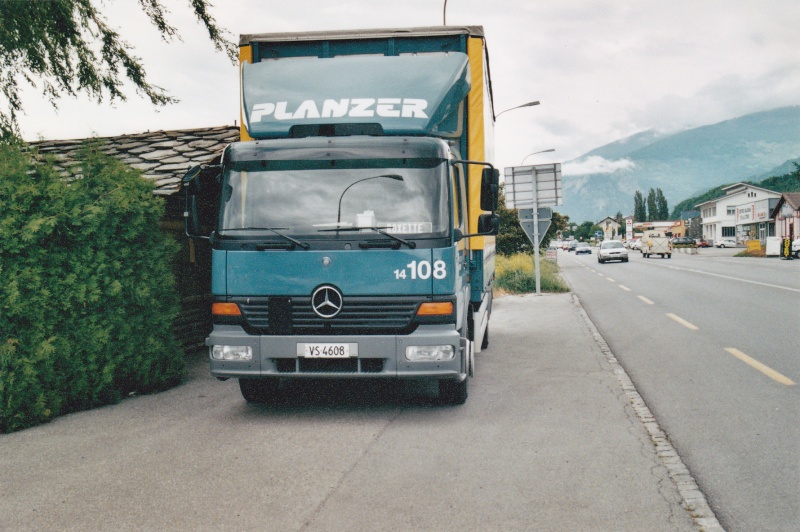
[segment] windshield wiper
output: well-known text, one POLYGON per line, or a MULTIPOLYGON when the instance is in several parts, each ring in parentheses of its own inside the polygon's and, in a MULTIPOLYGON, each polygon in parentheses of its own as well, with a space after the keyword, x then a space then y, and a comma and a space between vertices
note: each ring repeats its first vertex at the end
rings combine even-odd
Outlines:
POLYGON ((369 226, 353 227, 349 226, 347 227, 340 227, 328 229, 321 229, 320 232, 350 232, 368 229, 376 232, 407 246, 411 249, 416 248, 416 243, 414 242, 403 239, 385 231, 385 229, 391 228, 391 226, 384 226, 380 227, 374 226, 369 226))
MULTIPOLYGON (((283 238, 292 244, 292 246, 286 249, 294 249, 295 246, 298 246, 305 250, 309 249, 310 245, 307 243, 301 242, 289 236, 279 232, 276 230, 285 230, 289 228, 283 227, 248 227, 244 228, 231 228, 223 230, 225 231, 269 231, 278 236, 283 238)), ((271 246, 268 244, 258 245, 262 249, 268 249, 279 248, 282 246, 271 246)))

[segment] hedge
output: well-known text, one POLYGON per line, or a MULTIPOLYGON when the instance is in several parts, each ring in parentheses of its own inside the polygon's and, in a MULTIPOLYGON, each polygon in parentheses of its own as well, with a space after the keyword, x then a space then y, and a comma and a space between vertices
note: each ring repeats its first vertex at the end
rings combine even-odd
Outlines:
POLYGON ((173 336, 172 326, 180 306, 172 267, 178 246, 158 228, 164 211, 163 201, 153 195, 153 184, 135 170, 99 152, 99 145, 86 144, 77 166, 69 177, 58 174, 52 164, 21 146, 4 144, 0 146, 0 432, 9 432, 42 423, 58 415, 116 402, 128 395, 162 390, 179 383, 184 374, 184 355, 173 336))

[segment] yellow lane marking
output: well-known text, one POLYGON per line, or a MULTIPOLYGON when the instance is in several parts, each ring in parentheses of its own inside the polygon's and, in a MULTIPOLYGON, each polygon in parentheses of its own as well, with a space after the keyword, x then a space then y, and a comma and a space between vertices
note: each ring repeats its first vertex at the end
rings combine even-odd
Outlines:
POLYGON ((680 324, 691 330, 698 330, 698 327, 683 319, 676 315, 671 313, 667 313, 668 318, 669 317, 680 324))
POLYGON ((647 304, 651 305, 655 305, 653 304, 655 303, 648 299, 643 296, 639 295, 638 298, 647 304))
POLYGON ((623 285, 619 285, 620 288, 626 291, 631 291, 631 289, 623 285))
POLYGON ((734 348, 725 348, 726 351, 735 357, 774 380, 780 383, 788 386, 792 386, 796 384, 794 381, 747 355, 739 350, 734 348))

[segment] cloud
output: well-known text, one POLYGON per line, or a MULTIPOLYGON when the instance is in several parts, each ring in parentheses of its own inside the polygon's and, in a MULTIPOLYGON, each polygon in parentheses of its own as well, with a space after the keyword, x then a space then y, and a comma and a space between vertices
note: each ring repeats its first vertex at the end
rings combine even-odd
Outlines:
POLYGON ((591 156, 584 159, 573 162, 564 163, 562 167, 562 174, 573 176, 593 174, 612 174, 622 170, 628 170, 635 167, 635 163, 629 159, 626 158, 614 160, 608 160, 599 156, 591 156))

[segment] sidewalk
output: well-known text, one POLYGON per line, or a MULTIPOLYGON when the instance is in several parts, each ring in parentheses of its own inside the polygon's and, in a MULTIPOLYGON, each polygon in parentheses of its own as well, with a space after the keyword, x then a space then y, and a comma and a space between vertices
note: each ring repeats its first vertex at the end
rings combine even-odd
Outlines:
POLYGON ((526 408, 535 410, 534 418, 540 434, 531 436, 545 443, 534 457, 536 466, 555 473, 543 476, 541 485, 531 496, 532 504, 547 504, 560 497, 571 501, 573 510, 559 523, 537 523, 536 529, 601 530, 722 530, 704 497, 603 338, 588 318, 577 297, 571 294, 504 296, 496 300, 491 325, 491 343, 488 350, 478 354, 476 381, 482 381, 487 374, 492 381, 485 384, 497 394, 503 379, 515 374, 520 379, 535 379, 529 397, 508 399, 507 409, 526 408))

